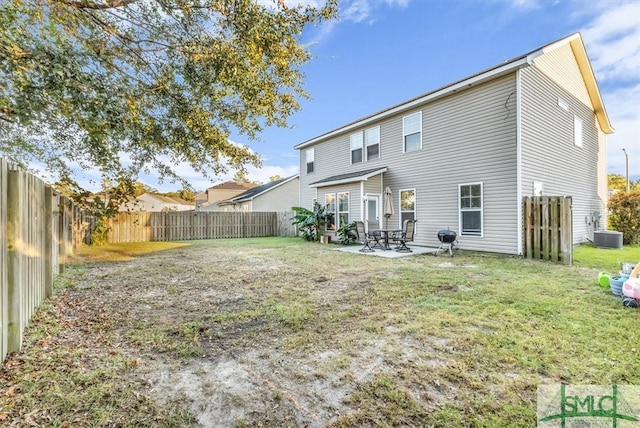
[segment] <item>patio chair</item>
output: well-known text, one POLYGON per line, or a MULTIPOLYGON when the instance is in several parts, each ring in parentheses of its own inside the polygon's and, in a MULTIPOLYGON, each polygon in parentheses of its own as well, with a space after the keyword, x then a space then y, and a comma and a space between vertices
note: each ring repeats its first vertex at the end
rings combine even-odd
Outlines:
POLYGON ((376 251, 371 247, 370 243, 375 241, 375 239, 371 239, 369 235, 366 231, 364 222, 360 221, 355 221, 356 226, 356 230, 358 237, 358 239, 363 246, 359 251, 362 252, 371 252, 376 251))
POLYGON ((382 241, 383 238, 381 232, 377 231, 372 231, 380 227, 377 221, 367 221, 367 232, 373 247, 385 248, 382 241))
POLYGON ((396 243, 395 250, 399 252, 413 252, 406 244, 408 242, 412 242, 414 238, 415 230, 415 224, 418 220, 404 220, 403 225, 402 231, 394 234, 392 241, 396 243))

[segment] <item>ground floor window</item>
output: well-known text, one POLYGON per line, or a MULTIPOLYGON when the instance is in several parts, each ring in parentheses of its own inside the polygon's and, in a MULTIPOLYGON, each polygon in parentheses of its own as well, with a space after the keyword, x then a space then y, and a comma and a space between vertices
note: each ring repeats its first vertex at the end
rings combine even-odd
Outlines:
POLYGON ((339 222, 338 227, 341 227, 349 223, 349 192, 344 192, 342 193, 338 193, 338 216, 339 222))
POLYGON ((400 190, 400 220, 402 226, 405 220, 416 220, 416 194, 415 189, 409 189, 407 190, 400 190))
POLYGON ((325 228, 326 231, 336 231, 336 195, 332 193, 333 194, 326 194, 325 196, 326 218, 327 220, 325 228))
POLYGON ((463 184, 459 186, 459 190, 460 230, 462 235, 482 236, 483 232, 483 187, 482 183, 474 183, 470 184, 463 184))

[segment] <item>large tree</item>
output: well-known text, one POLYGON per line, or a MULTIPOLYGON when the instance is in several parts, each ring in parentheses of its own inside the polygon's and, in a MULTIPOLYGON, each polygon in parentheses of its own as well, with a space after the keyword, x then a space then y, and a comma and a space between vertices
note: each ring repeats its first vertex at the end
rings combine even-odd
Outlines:
POLYGON ((233 130, 255 140, 266 125, 286 126, 288 117, 299 108, 298 100, 305 95, 301 66, 310 60, 310 53, 300 39, 304 26, 336 17, 337 0, 294 2, 279 0, 2 0, 0 6, 0 154, 24 165, 41 162, 60 179, 70 181, 76 168, 93 170, 115 182, 134 182, 141 171, 155 170, 162 178, 179 179, 175 166, 184 161, 203 174, 224 172, 229 168, 243 170, 246 164, 260 165, 259 156, 247 147, 235 144, 227 138, 233 130))

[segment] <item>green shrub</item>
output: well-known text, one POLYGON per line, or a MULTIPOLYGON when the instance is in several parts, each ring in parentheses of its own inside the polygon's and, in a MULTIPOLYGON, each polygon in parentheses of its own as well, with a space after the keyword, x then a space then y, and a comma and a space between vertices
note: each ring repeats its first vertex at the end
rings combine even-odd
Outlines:
POLYGON ((615 230, 623 233, 623 243, 629 245, 640 244, 640 190, 634 190, 628 193, 619 192, 610 197, 608 205, 609 211, 608 223, 611 230, 615 230))
POLYGON ((350 245, 357 241, 356 225, 354 221, 343 225, 339 228, 338 228, 336 232, 340 243, 344 245, 350 245))
POLYGON ((108 218, 105 216, 99 216, 97 218, 90 235, 90 240, 89 244, 92 245, 100 246, 104 245, 108 243, 108 234, 109 230, 108 223, 108 218))
POLYGON ((292 207, 292 210, 296 213, 292 219, 292 224, 298 227, 300 235, 307 241, 320 241, 321 231, 327 221, 327 215, 326 208, 315 201, 313 211, 302 207, 292 207))

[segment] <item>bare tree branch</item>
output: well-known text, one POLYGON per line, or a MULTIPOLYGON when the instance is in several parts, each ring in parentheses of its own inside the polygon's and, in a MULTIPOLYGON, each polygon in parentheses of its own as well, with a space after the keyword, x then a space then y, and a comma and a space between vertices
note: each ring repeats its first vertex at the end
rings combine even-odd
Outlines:
POLYGON ((62 3, 75 8, 81 9, 104 10, 127 6, 139 0, 110 0, 103 3, 97 3, 86 1, 80 1, 58 0, 62 3))

